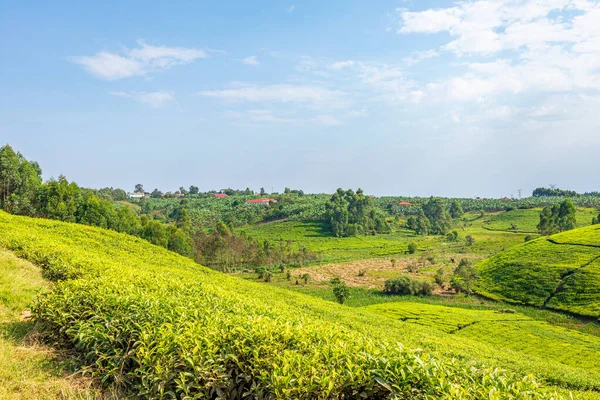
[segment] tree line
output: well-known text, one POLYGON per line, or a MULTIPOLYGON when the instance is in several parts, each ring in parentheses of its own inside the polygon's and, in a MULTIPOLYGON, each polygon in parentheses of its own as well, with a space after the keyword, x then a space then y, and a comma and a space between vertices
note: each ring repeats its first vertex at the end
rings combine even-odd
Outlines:
MULTIPOLYGON (((165 223, 135 211, 135 206, 128 203, 115 203, 126 199, 126 192, 121 189, 105 188, 96 190, 81 188, 76 182, 69 182, 63 174, 56 179, 52 178, 45 182, 42 181, 42 170, 37 162, 29 161, 20 153, 15 152, 9 144, 0 148, 0 208, 12 214, 52 219, 100 227, 136 236, 180 254, 194 259, 199 262, 225 269, 229 266, 247 265, 252 266, 277 263, 301 263, 315 259, 315 255, 304 248, 296 249, 289 245, 279 246, 266 242, 259 243, 244 236, 235 235, 230 228, 224 229, 218 224, 208 235, 202 228, 194 227, 186 206, 186 201, 182 200, 171 212, 169 216, 170 223, 165 223)), ((143 190, 143 186, 137 185, 136 190, 143 190)))
POLYGON ((445 201, 441 199, 431 197, 427 202, 417 209, 417 214, 409 217, 406 226, 407 228, 413 230, 420 235, 446 235, 450 230, 452 226, 452 219, 456 219, 461 218, 464 214, 461 204, 457 201, 453 201, 448 208, 445 201))

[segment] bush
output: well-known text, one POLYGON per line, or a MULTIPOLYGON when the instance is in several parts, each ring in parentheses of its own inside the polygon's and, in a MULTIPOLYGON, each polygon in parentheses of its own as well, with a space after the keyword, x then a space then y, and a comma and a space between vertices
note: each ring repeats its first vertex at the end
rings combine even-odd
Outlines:
POLYGON ((191 260, 127 235, 77 225, 7 216, 0 211, 0 245, 9 248, 14 244, 20 257, 32 259, 50 255, 48 268, 59 262, 69 273, 76 272, 79 278, 58 282, 35 302, 32 311, 40 331, 48 341, 73 351, 91 376, 106 385, 116 384, 126 398, 258 398, 347 399, 361 397, 376 399, 393 398, 490 398, 516 399, 549 397, 531 377, 523 377, 470 362, 477 355, 470 355, 464 360, 444 356, 436 357, 437 343, 426 351, 407 349, 397 344, 403 334, 377 328, 380 319, 363 314, 357 318, 355 313, 322 300, 218 273, 199 266, 191 260))
POLYGON ((358 274, 359 277, 364 277, 366 273, 366 270, 362 269, 359 269, 358 274))
POLYGON ((409 254, 413 254, 418 250, 418 246, 417 243, 413 242, 410 242, 408 246, 408 252, 409 254))
POLYGON ((465 239, 467 246, 471 246, 475 243, 475 239, 470 235, 467 235, 465 238, 465 239))
POLYGON ((348 299, 350 294, 348 286, 342 281, 339 281, 333 285, 333 292, 334 296, 339 303, 342 304, 348 299))
POLYGON ((458 239, 459 235, 457 231, 455 230, 446 235, 446 239, 451 242, 456 242, 458 239))
POLYGON ((398 277, 398 278, 387 280, 384 285, 384 290, 387 294, 404 295, 423 295, 421 296, 431 295, 433 291, 433 285, 429 282, 415 280, 405 275, 398 277))
POLYGON ((445 271, 441 268, 437 270, 435 277, 435 282, 441 287, 443 287, 446 283, 446 278, 445 271))

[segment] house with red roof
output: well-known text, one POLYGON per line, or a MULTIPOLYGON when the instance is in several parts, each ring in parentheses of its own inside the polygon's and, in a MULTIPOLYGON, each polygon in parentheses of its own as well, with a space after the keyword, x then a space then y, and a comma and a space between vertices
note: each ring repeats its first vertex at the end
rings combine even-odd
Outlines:
POLYGON ((398 204, 401 206, 412 206, 412 203, 405 201, 403 201, 398 204))
POLYGON ((228 195, 224 193, 216 193, 215 192, 214 197, 219 198, 223 198, 228 197, 228 195))

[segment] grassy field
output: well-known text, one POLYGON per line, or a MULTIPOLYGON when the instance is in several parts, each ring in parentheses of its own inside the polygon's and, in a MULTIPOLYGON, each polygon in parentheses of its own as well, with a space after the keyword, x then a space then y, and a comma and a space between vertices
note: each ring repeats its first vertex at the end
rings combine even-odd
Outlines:
POLYGON ((109 397, 93 387, 91 379, 72 376, 59 353, 52 349, 38 343, 35 339, 34 323, 25 318, 28 314, 28 307, 38 293, 49 289, 49 283, 42 278, 40 269, 6 251, 0 249, 0 399, 93 399, 107 398, 109 397))
POLYGON ((557 309, 595 318, 600 317, 600 249, 600 226, 595 225, 566 232, 522 244, 488 259, 480 263, 481 276, 477 291, 489 297, 557 309))
POLYGON ((286 397, 323 398, 366 391, 368 395, 395 393, 407 397, 438 398, 442 397, 541 398, 547 389, 539 388, 524 374, 534 374, 551 387, 575 390, 576 394, 593 397, 589 389, 600 391, 600 371, 595 368, 584 368, 489 345, 458 335, 451 335, 433 327, 400 322, 360 309, 346 307, 283 289, 245 281, 205 269, 187 259, 138 239, 98 228, 11 216, 0 212, 0 244, 44 267, 44 275, 56 278, 71 278, 56 284, 50 294, 42 297, 33 310, 45 334, 56 342, 76 349, 95 376, 126 388, 138 396, 159 395, 171 390, 178 396, 199 394, 214 395, 219 391, 230 397, 240 389, 286 397), (495 367, 505 368, 506 372, 494 371, 495 367))

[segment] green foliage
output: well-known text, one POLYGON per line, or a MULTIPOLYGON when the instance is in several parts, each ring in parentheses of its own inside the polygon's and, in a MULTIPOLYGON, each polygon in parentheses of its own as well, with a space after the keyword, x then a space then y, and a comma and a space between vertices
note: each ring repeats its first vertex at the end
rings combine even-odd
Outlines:
POLYGON ((451 217, 454 219, 458 219, 463 217, 464 213, 464 212, 461 205, 457 200, 453 200, 450 206, 449 212, 451 217))
MULTIPOLYGON (((432 197, 418 210, 416 215, 409 217, 407 223, 407 228, 415 230, 416 234, 425 235, 429 234, 438 235, 445 235, 451 227, 451 217, 446 207, 445 202, 441 199, 432 197)), ((459 212, 456 208, 455 213, 459 212)))
POLYGON ((350 294, 349 288, 348 287, 344 282, 340 280, 340 281, 332 283, 333 289, 332 287, 333 294, 336 299, 340 304, 344 304, 345 301, 349 298, 350 294))
POLYGON ((535 189, 532 194, 533 197, 551 197, 549 196, 558 197, 574 197, 578 195, 575 191, 569 190, 563 190, 556 188, 540 188, 535 189))
POLYGON ((411 254, 415 254, 418 249, 418 244, 416 242, 412 242, 408 244, 408 253, 411 254))
POLYGON ((501 398, 544 398, 546 391, 530 377, 521 378, 524 373, 501 371, 468 361, 481 356, 511 365, 508 360, 522 361, 466 340, 440 342, 436 332, 407 326, 291 292, 244 281, 199 267, 190 260, 132 237, 91 227, 15 217, 0 212, 0 245, 8 246, 19 255, 42 265, 45 270, 66 269, 68 275, 81 277, 55 284, 52 293, 40 297, 33 310, 42 334, 53 342, 75 350, 88 371, 106 384, 113 382, 133 397, 163 397, 170 392, 175 397, 215 397, 236 398, 240 392, 262 398, 351 398, 362 392, 366 398, 471 398, 497 396, 501 398), (399 340, 427 344, 428 352, 408 350, 397 344, 399 340))
POLYGON ((436 284, 442 287, 446 284, 447 281, 446 274, 443 268, 441 268, 437 270, 435 275, 434 277, 436 284))
POLYGON ((432 294, 433 288, 430 282, 415 280, 406 275, 402 275, 397 278, 387 280, 384 285, 384 289, 385 293, 393 295, 421 295, 426 296, 432 294))
POLYGON ((446 236, 446 240, 448 240, 450 242, 457 242, 459 238, 459 236, 458 231, 454 230, 455 231, 449 232, 446 236))
POLYGON ((573 203, 569 199, 565 199, 562 203, 545 207, 540 214, 540 221, 538 225, 538 230, 541 235, 551 235, 560 232, 573 229, 575 228, 577 223, 576 218, 576 209, 573 203))
POLYGON ((369 197, 364 195, 363 191, 359 188, 355 194, 352 190, 345 191, 340 188, 332 196, 329 203, 326 206, 326 218, 329 223, 332 234, 338 237, 342 237, 353 236, 363 234, 389 233, 390 229, 386 222, 384 217, 378 214, 369 197))
POLYGON ((465 241, 467 246, 472 246, 475 242, 475 240, 473 236, 471 235, 466 235, 465 237, 465 241))
POLYGON ((466 293, 467 296, 471 295, 476 282, 479 276, 479 271, 475 267, 471 261, 467 259, 461 259, 457 267, 456 267, 450 280, 450 285, 456 292, 460 293, 461 291, 466 293))

